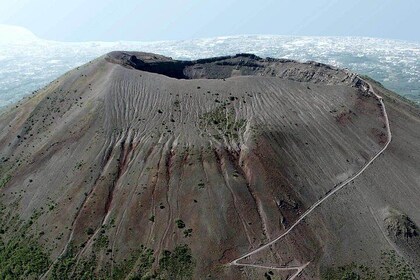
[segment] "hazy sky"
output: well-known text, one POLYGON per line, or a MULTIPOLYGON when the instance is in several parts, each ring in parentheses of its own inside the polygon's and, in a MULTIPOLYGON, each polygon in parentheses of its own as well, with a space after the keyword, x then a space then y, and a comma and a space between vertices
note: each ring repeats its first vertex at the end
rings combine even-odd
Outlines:
POLYGON ((366 36, 420 41, 420 0, 261 0, 257 1, 237 0, 151 0, 147 1, 139 0, 0 0, 0 23, 24 26, 41 38, 64 41, 77 41, 100 40, 106 41, 127 40, 161 40, 184 39, 243 34, 315 35, 342 36, 366 36))

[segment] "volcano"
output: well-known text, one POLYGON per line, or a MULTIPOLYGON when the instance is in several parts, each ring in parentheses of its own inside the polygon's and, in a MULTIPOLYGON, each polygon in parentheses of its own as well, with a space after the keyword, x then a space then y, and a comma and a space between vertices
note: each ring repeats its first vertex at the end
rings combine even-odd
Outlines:
POLYGON ((393 275, 399 279, 416 279, 420 272, 420 241, 418 225, 420 221, 420 109, 369 78, 325 64, 259 57, 245 54, 188 61, 180 61, 156 54, 118 51, 109 53, 71 71, 16 104, 3 110, 0 115, 0 238, 0 274, 7 279, 280 279, 344 279, 344 275, 373 279, 386 279, 393 275))

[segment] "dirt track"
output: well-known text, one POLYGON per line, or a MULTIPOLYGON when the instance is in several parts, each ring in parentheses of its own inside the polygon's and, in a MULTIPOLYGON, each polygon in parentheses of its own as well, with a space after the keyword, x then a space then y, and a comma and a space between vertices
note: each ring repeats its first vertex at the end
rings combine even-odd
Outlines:
POLYGON ((376 159, 386 150, 390 143, 392 138, 392 134, 390 128, 388 117, 385 106, 383 102, 383 98, 376 93, 371 85, 367 82, 366 82, 369 86, 369 92, 373 94, 378 100, 381 104, 385 121, 387 132, 387 141, 382 149, 373 157, 355 174, 343 182, 336 186, 325 196, 314 204, 291 225, 284 233, 268 243, 232 261, 229 265, 243 266, 267 269, 279 270, 281 271, 296 270, 296 273, 291 276, 290 280, 292 280, 301 273, 310 262, 308 262, 300 266, 294 267, 279 267, 267 266, 251 264, 242 264, 238 262, 252 255, 265 249, 276 242, 283 238, 287 235, 291 233, 294 228, 300 223, 320 205, 337 192, 339 191, 362 174, 374 161, 376 159))

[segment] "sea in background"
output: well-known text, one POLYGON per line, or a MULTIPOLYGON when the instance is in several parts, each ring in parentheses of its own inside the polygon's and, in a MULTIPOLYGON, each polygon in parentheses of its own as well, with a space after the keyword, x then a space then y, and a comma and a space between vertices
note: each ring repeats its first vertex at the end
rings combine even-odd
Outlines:
POLYGON ((187 60, 241 53, 253 53, 262 57, 285 58, 303 61, 311 60, 349 69, 358 73, 370 76, 395 92, 415 102, 420 104, 420 43, 371 38, 353 37, 316 37, 261 35, 247 35, 176 41, 142 42, 87 42, 79 43, 59 42, 42 40, 30 35, 23 34, 27 40, 2 41, 0 35, 0 108, 11 104, 39 89, 66 72, 106 53, 115 50, 131 50, 157 53, 177 59, 187 60))

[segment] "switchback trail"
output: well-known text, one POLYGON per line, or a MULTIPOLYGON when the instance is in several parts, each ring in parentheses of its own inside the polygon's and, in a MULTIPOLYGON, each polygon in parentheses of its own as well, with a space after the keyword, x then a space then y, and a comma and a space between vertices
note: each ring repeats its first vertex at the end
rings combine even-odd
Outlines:
POLYGON ((284 233, 279 236, 268 243, 232 261, 227 265, 233 265, 238 266, 259 268, 276 270, 281 271, 285 271, 296 270, 295 274, 291 276, 290 280, 292 280, 299 275, 310 262, 300 266, 280 267, 268 266, 252 264, 243 264, 238 262, 248 257, 265 249, 286 236, 298 225, 310 214, 319 206, 334 194, 342 189, 352 181, 361 175, 382 153, 386 150, 390 143, 392 138, 392 134, 390 128, 388 117, 385 106, 383 102, 383 98, 375 92, 373 88, 370 83, 359 77, 358 78, 363 81, 367 84, 369 88, 369 92, 377 98, 381 105, 382 111, 384 116, 387 133, 387 141, 382 149, 365 164, 359 171, 349 178, 336 186, 325 196, 321 199, 316 202, 301 215, 284 233))

